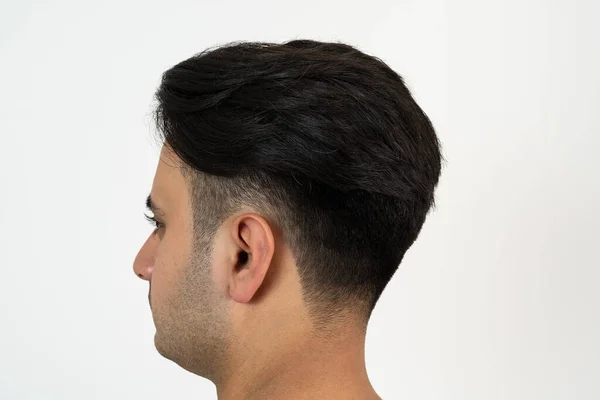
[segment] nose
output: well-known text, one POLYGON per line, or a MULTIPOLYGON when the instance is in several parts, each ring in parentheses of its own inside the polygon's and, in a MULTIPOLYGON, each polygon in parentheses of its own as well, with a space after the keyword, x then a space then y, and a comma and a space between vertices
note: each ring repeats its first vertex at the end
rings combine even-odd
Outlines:
POLYGON ((151 234, 142 247, 139 251, 134 261, 133 268, 136 275, 143 280, 150 281, 154 270, 155 257, 155 253, 158 242, 151 234))

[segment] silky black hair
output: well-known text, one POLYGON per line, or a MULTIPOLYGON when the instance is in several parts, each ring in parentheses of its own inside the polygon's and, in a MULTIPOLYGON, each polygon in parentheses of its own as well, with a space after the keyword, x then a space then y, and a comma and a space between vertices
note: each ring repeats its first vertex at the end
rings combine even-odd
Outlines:
POLYGON ((412 97, 402 78, 381 60, 346 44, 308 40, 295 40, 284 43, 236 42, 208 49, 164 71, 156 96, 158 104, 155 115, 160 137, 185 163, 192 187, 195 229, 211 236, 223 220, 244 205, 251 205, 280 229, 295 258, 302 284, 304 301, 318 325, 325 326, 346 310, 357 311, 366 324, 377 301, 420 231, 434 200, 434 191, 439 179, 442 158, 438 138, 429 119, 412 97))

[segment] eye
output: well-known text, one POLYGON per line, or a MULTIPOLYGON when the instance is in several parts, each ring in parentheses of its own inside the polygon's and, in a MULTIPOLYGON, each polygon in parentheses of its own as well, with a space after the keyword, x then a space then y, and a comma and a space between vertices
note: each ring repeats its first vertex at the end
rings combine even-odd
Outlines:
POLYGON ((144 214, 145 217, 148 222, 155 226, 156 230, 154 232, 155 234, 158 230, 159 229, 164 227, 164 223, 158 221, 153 217, 151 217, 146 214, 144 214))

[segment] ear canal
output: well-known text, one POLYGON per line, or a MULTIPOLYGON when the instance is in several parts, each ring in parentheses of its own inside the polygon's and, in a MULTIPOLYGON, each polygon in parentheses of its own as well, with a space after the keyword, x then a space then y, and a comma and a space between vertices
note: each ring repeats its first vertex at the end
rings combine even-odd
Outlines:
POLYGON ((244 251, 240 251, 238 254, 238 263, 236 267, 237 269, 241 269, 248 261, 249 257, 248 253, 244 251))

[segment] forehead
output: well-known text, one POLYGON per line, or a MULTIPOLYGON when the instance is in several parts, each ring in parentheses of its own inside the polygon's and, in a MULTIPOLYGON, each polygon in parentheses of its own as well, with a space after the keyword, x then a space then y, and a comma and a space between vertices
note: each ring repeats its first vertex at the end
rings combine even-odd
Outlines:
POLYGON ((152 199, 158 203, 167 203, 173 206, 180 205, 186 206, 187 196, 187 182, 181 172, 181 168, 182 162, 178 156, 167 146, 163 146, 160 154, 159 161, 155 174, 151 193, 152 199))

